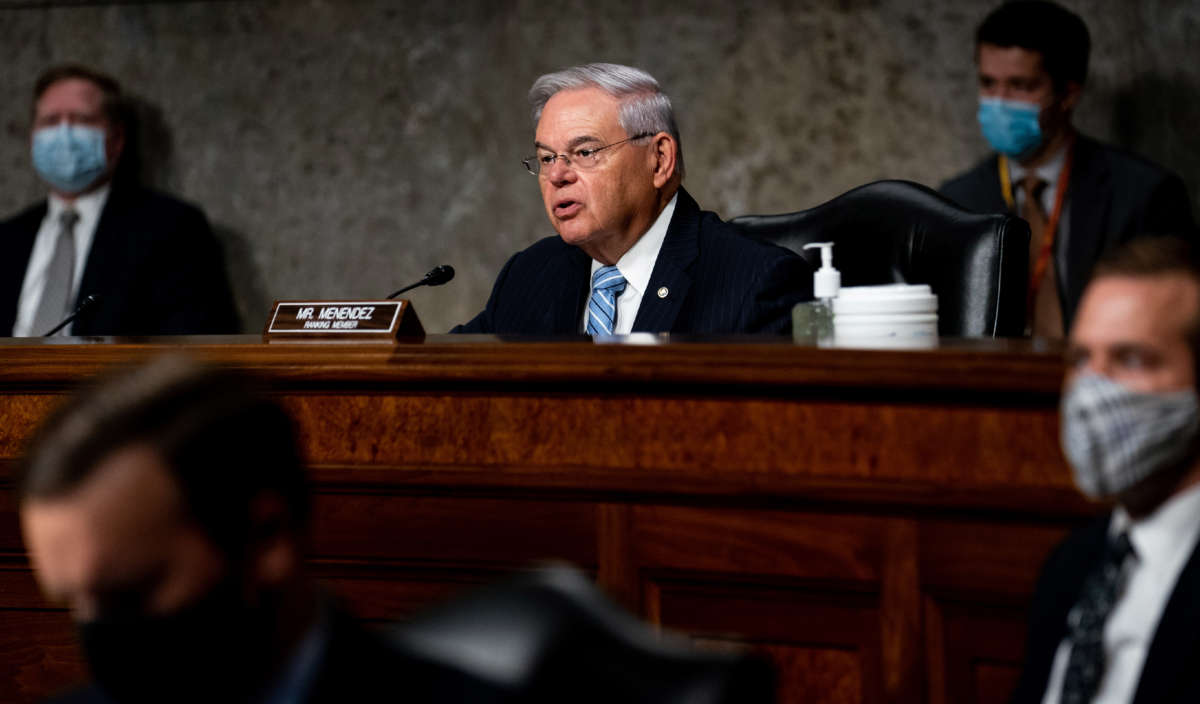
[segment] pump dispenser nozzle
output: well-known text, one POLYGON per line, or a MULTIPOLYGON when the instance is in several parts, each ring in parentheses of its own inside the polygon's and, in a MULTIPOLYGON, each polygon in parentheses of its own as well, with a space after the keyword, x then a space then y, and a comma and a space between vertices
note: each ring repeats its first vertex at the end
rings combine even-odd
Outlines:
POLYGON ((839 271, 832 266, 833 258, 833 242, 815 242, 804 245, 804 249, 821 248, 822 267, 814 273, 814 297, 820 299, 830 299, 836 297, 840 289, 841 280, 839 271))

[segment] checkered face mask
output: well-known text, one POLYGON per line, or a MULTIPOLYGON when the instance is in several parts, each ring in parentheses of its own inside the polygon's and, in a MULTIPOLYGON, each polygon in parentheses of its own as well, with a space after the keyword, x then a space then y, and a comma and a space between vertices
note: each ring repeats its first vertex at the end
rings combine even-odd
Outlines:
POLYGON ((1200 429, 1200 406, 1195 389, 1169 392, 1135 392, 1108 378, 1090 372, 1076 376, 1064 393, 1061 404, 1061 443, 1079 489, 1090 498, 1107 498, 1121 494, 1158 470, 1176 466, 1191 455, 1200 429))

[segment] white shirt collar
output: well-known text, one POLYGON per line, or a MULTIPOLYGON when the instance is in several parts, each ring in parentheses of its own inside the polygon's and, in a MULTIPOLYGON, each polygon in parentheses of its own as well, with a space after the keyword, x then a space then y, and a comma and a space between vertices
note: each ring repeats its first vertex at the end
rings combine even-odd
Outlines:
MULTIPOLYGON (((651 226, 615 264, 626 280, 627 286, 634 288, 639 295, 645 293, 675 209, 678 197, 677 191, 651 226)), ((592 273, 604 266, 593 259, 592 266, 592 273)))
POLYGON ((1178 553, 1189 552, 1193 541, 1185 539, 1200 532, 1200 483, 1170 498, 1150 514, 1138 520, 1134 521, 1121 505, 1114 509, 1109 531, 1112 536, 1128 529, 1130 540, 1140 563, 1144 564, 1148 562, 1185 560, 1187 556, 1178 553))
POLYGON ((48 200, 48 214, 53 222, 57 222, 60 214, 67 209, 75 211, 79 217, 79 223, 88 223, 88 230, 94 229, 111 191, 111 183, 107 183, 95 190, 75 198, 73 202, 69 203, 56 194, 50 193, 48 200))
MULTIPOLYGON (((1064 143, 1049 159, 1034 169, 1037 176, 1048 184, 1047 190, 1053 191, 1065 162, 1066 154, 1066 144, 1064 143)), ((1021 165, 1014 159, 1008 159, 1011 182, 1015 189, 1020 181, 1024 179, 1029 170, 1021 165)))

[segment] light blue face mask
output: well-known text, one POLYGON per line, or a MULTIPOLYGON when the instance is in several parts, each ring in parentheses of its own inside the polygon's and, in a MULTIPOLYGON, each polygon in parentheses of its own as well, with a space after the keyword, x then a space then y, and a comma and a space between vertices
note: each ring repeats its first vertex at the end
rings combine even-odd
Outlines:
POLYGON ((32 158, 36 171, 50 185, 61 192, 71 194, 81 192, 96 182, 107 170, 105 143, 105 131, 100 128, 82 125, 71 125, 65 122, 56 126, 40 128, 34 132, 32 143, 32 158))
POLYGON ((984 137, 995 150, 1010 157, 1017 158, 1032 152, 1041 144, 1043 137, 1039 122, 1040 107, 1038 104, 981 96, 977 116, 984 137))

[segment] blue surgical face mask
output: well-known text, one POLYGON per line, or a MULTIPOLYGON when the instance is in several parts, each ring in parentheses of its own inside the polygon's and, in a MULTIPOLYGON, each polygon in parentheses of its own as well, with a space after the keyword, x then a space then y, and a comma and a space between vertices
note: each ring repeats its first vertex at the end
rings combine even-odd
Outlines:
POLYGON ((1010 157, 1017 158, 1031 153, 1042 143, 1043 137, 1039 122, 1040 105, 1033 103, 981 96, 977 116, 984 137, 995 150, 1010 157))
POLYGON ((81 192, 96 182, 108 170, 105 145, 105 131, 101 128, 82 125, 72 125, 65 122, 55 126, 40 128, 34 132, 32 143, 32 158, 36 170, 43 180, 59 191, 70 194, 81 192))

